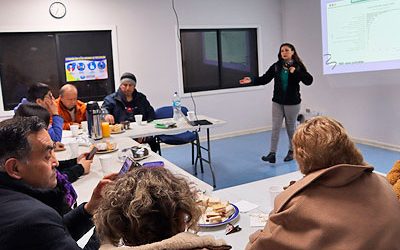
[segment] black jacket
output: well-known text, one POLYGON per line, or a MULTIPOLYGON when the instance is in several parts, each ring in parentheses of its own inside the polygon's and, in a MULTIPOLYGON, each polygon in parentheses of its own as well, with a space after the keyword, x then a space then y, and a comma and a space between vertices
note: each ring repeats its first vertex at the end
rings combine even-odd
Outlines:
POLYGON ((59 165, 57 168, 59 171, 60 172, 67 175, 69 182, 73 183, 74 182, 81 176, 84 174, 84 169, 82 165, 77 163, 77 158, 72 158, 74 159, 59 161, 59 165))
POLYGON ((274 89, 272 101, 284 105, 296 105, 301 103, 300 88, 300 81, 307 85, 311 85, 313 81, 313 77, 308 73, 304 67, 294 62, 293 66, 297 69, 293 73, 289 73, 287 90, 283 91, 282 85, 280 77, 280 73, 283 68, 282 62, 278 61, 271 66, 263 76, 259 77, 255 77, 252 81, 254 85, 264 85, 268 83, 274 78, 274 89))
POLYGON ((134 122, 134 115, 141 114, 143 115, 143 121, 151 121, 155 119, 155 113, 153 108, 150 104, 145 95, 139 92, 135 89, 132 95, 133 99, 133 111, 130 116, 126 111, 126 103, 125 105, 126 100, 122 92, 118 88, 118 91, 107 96, 106 96, 102 105, 102 108, 105 108, 109 114, 113 115, 116 123, 118 123, 129 120, 129 121, 134 122))
MULTIPOLYGON (((13 179, 3 172, 0 172, 0 247, 1 250, 11 249, 26 250, 44 249, 61 250, 81 249, 76 242, 80 238, 93 227, 91 216, 84 211, 83 204, 74 209, 62 217, 57 211, 62 204, 63 198, 57 189, 35 189, 26 184, 22 181, 13 179)), ((99 242, 96 236, 93 235, 84 249, 99 249, 99 242)))

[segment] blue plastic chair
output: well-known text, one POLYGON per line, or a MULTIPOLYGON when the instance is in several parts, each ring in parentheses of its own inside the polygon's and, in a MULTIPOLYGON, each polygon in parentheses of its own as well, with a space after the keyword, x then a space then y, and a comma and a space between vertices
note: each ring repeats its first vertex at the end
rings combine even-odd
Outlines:
MULTIPOLYGON (((192 149, 192 165, 195 165, 195 156, 194 154, 196 145, 196 159, 199 159, 200 161, 201 170, 203 171, 200 143, 199 136, 197 131, 187 131, 185 132, 173 135, 158 135, 157 138, 158 142, 161 142, 166 144, 175 145, 181 145, 191 143, 192 149)), ((173 118, 173 106, 163 106, 165 107, 158 108, 155 112, 155 118, 158 119, 173 118)), ((181 110, 184 115, 187 115, 188 109, 182 105, 181 110)), ((194 173, 198 174, 197 173, 196 168, 194 173)), ((161 156, 161 148, 159 152, 161 156)))

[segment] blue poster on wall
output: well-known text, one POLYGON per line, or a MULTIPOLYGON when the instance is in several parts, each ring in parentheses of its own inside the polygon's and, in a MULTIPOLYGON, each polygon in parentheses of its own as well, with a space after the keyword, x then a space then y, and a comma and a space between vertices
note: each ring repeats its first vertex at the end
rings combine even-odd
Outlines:
POLYGON ((88 56, 84 57, 65 57, 65 63, 66 81, 68 82, 90 80, 108 79, 107 65, 107 61, 106 56, 88 56))

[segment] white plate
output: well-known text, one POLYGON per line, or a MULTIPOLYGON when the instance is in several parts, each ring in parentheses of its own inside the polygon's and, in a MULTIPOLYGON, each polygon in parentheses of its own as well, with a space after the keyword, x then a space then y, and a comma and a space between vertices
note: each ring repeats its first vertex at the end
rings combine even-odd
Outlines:
POLYGON ((120 130, 122 131, 116 132, 111 131, 110 133, 113 134, 120 134, 125 132, 125 130, 120 130))
POLYGON ((118 150, 118 147, 115 148, 110 150, 100 150, 95 153, 97 154, 105 154, 114 152, 118 150))
POLYGON ((229 204, 232 205, 234 209, 234 213, 228 218, 224 221, 218 223, 204 224, 199 223, 198 226, 201 227, 214 227, 224 225, 228 223, 232 222, 237 219, 239 215, 239 211, 238 207, 231 203, 229 204))

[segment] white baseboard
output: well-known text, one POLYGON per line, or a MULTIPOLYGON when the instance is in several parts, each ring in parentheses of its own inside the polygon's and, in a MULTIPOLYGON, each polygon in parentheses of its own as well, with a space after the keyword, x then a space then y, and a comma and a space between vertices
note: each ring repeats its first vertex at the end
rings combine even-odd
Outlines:
MULTIPOLYGON (((252 129, 236 131, 221 134, 213 135, 211 132, 210 136, 210 140, 214 140, 227 138, 244 135, 257 133, 262 132, 264 132, 272 129, 272 127, 270 126, 264 126, 266 127, 261 127, 252 129)), ((372 146, 384 149, 400 152, 400 145, 395 145, 367 139, 363 138, 352 138, 355 143, 358 143, 372 146)), ((205 135, 200 137, 201 141, 206 141, 206 137, 205 135)), ((163 145, 163 148, 165 148, 173 146, 174 145, 163 145)))
MULTIPOLYGON (((227 138, 244 135, 252 134, 262 132, 264 132, 272 129, 272 126, 264 126, 266 127, 262 127, 245 130, 234 131, 226 133, 214 135, 211 132, 210 135, 210 140, 222 139, 227 138)), ((201 141, 205 141, 207 139, 206 136, 206 135, 200 137, 201 141)))
POLYGON ((389 150, 400 152, 400 145, 396 145, 384 143, 377 141, 361 138, 352 138, 354 142, 358 143, 372 146, 389 150))
MULTIPOLYGON (((272 129, 272 127, 270 126, 264 126, 266 127, 254 128, 254 129, 235 131, 221 134, 213 135, 214 134, 210 133, 210 140, 214 140, 228 138, 243 135, 252 134, 267 131, 272 129)), ((170 145, 162 143, 161 146, 162 149, 165 148, 175 147, 177 145, 170 145)), ((205 134, 204 136, 200 136, 200 140, 204 142, 208 139, 207 138, 205 134)))

